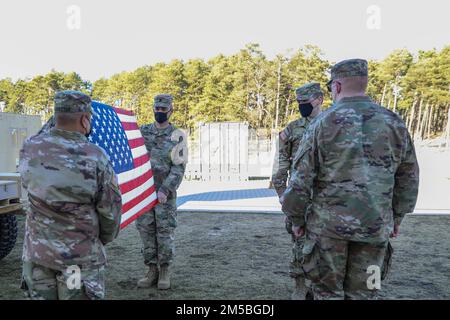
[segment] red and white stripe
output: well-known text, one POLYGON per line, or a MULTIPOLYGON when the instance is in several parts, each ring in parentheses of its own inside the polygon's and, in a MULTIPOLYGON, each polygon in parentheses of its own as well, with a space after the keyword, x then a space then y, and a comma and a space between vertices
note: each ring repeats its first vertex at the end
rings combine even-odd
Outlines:
POLYGON ((134 169, 118 174, 119 187, 122 194, 122 210, 121 229, 124 228, 138 217, 149 210, 157 204, 157 199, 153 176, 150 161, 144 142, 143 138, 138 127, 136 118, 133 112, 118 108, 114 108, 120 120, 125 131, 132 154, 134 165, 134 169))

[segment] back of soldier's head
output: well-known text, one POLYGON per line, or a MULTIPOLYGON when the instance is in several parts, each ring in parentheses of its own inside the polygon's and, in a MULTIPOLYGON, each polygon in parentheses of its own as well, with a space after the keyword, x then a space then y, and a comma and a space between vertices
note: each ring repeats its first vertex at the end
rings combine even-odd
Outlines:
POLYGON ((355 92, 361 92, 361 93, 366 91, 368 84, 368 77, 366 76, 361 76, 355 77, 357 76, 353 77, 345 78, 340 79, 344 91, 355 92))
POLYGON ((331 70, 331 79, 329 82, 330 87, 333 82, 338 82, 343 93, 349 93, 362 94, 366 91, 368 83, 368 64, 366 60, 362 59, 348 59, 340 62, 334 65, 331 70))
POLYGON ((86 94, 82 92, 78 91, 68 90, 60 91, 55 94, 54 101, 55 105, 54 109, 55 113, 69 113, 88 112, 92 112, 91 98, 86 94))
POLYGON ((87 95, 79 91, 66 90, 55 93, 54 104, 54 113, 57 126, 69 126, 78 122, 82 115, 93 114, 93 111, 91 103, 91 98, 87 95))

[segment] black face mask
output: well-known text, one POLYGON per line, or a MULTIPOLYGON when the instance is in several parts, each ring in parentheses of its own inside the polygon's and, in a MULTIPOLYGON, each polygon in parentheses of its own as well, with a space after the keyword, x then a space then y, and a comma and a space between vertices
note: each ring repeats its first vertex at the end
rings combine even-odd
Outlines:
POLYGON ((168 116, 166 112, 156 112, 154 113, 155 117, 155 120, 159 123, 161 124, 162 123, 166 122, 168 120, 168 116))
POLYGON ((307 103, 303 104, 299 104, 299 110, 303 118, 304 117, 308 117, 312 112, 314 107, 313 107, 311 103, 307 103))

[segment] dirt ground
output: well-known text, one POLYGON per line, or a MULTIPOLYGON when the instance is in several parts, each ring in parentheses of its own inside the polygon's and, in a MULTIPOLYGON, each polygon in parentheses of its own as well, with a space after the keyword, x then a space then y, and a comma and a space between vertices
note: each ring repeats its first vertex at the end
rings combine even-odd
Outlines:
MULTIPOLYGON (((140 239, 133 224, 121 232, 118 239, 107 247, 109 262, 107 273, 107 299, 290 299, 293 283, 288 274, 288 266, 290 258, 290 239, 284 228, 283 216, 274 214, 228 214, 178 213, 179 226, 176 231, 176 256, 173 269, 172 289, 162 292, 155 289, 136 289, 136 282, 145 272, 140 251, 140 239)), ((409 216, 404 221, 401 231, 401 236, 393 243, 395 250, 392 272, 388 280, 382 284, 381 299, 450 299, 450 216, 409 216)), ((21 240, 19 240, 13 252, 0 263, 0 299, 22 299, 23 295, 19 288, 21 272, 21 240)), ((24 217, 19 220, 20 237, 23 237, 24 217)))

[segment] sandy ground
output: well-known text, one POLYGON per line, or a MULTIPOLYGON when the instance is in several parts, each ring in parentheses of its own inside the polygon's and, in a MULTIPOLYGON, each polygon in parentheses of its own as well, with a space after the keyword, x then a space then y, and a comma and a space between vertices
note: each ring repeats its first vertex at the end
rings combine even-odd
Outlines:
MULTIPOLYGON (((283 216, 274 214, 227 214, 179 213, 179 226, 176 231, 176 256, 173 269, 173 285, 171 290, 162 292, 154 288, 141 290, 136 288, 136 282, 145 272, 140 251, 140 240, 134 225, 130 226, 121 233, 116 241, 108 246, 109 266, 107 270, 107 299, 289 299, 294 284, 288 276, 288 265, 290 258, 290 239, 284 228, 283 216)), ((450 220, 450 216, 409 216, 404 221, 401 231, 401 235, 394 243, 395 252, 392 272, 388 280, 382 286, 380 297, 386 299, 450 299, 450 220)), ((21 299, 23 296, 19 288, 21 269, 21 240, 12 253, 0 262, 0 299, 21 299)), ((23 218, 20 218, 20 237, 23 237, 23 218)))

